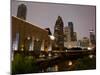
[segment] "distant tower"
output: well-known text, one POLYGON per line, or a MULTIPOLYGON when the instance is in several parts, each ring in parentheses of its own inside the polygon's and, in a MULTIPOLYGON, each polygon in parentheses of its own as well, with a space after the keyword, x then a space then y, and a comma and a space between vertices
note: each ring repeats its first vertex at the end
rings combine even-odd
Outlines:
POLYGON ((64 48, 64 40, 63 27, 63 21, 61 17, 59 15, 58 17, 55 24, 54 30, 55 42, 55 47, 60 49, 60 50, 64 48))
POLYGON ((68 26, 70 29, 70 33, 71 41, 74 41, 74 34, 73 30, 74 32, 73 27, 73 22, 68 22, 68 26))
POLYGON ((76 41, 77 41, 77 33, 75 31, 73 34, 73 40, 76 41))
POLYGON ((96 43, 96 39, 94 34, 94 30, 92 30, 94 29, 90 30, 90 41, 92 45, 95 45, 96 43))
POLYGON ((83 37, 82 42, 82 47, 87 48, 89 45, 89 38, 87 37, 83 37))
POLYGON ((70 31, 69 27, 65 26, 67 27, 64 27, 64 42, 68 42, 71 41, 70 32, 70 31))
POLYGON ((17 17, 18 17, 25 20, 26 18, 27 9, 26 5, 22 4, 18 6, 18 8, 17 17))
POLYGON ((68 37, 68 27, 64 27, 64 41, 67 42, 68 40, 67 41, 68 37))

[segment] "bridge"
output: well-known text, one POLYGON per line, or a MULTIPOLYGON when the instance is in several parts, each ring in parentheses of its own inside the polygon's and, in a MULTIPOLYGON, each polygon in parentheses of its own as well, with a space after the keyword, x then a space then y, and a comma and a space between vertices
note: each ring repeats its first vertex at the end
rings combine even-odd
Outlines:
MULTIPOLYGON (((38 56, 39 56, 36 60, 36 62, 35 62, 38 67, 39 65, 39 70, 43 70, 44 68, 44 70, 49 67, 53 67, 52 66, 64 61, 66 60, 70 61, 68 60, 76 60, 80 58, 83 58, 84 56, 95 55, 96 55, 96 50, 69 50, 65 51, 49 51, 47 52, 43 51, 39 52, 38 56)), ((36 56, 36 52, 32 51, 26 51, 28 52, 22 51, 14 51, 14 55, 15 54, 19 53, 25 56, 34 56, 32 57, 36 56)))

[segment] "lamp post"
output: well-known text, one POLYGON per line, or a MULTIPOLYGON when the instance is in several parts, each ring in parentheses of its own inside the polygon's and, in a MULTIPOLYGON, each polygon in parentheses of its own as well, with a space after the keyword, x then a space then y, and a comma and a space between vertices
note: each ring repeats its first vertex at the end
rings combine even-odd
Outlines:
MULTIPOLYGON (((55 39, 56 38, 52 35, 49 35, 50 39, 50 45, 48 51, 52 51, 52 44, 55 39)), ((51 56, 51 53, 49 53, 48 56, 51 56)))
POLYGON ((49 35, 50 39, 51 47, 51 51, 52 49, 52 44, 55 39, 56 38, 52 35, 49 35))
MULTIPOLYGON (((48 51, 51 51, 52 49, 52 43, 54 39, 55 41, 55 38, 52 34, 50 30, 50 28, 44 28, 48 31, 48 35, 50 39, 50 43, 48 51)), ((51 53, 49 53, 48 56, 51 56, 51 53)))

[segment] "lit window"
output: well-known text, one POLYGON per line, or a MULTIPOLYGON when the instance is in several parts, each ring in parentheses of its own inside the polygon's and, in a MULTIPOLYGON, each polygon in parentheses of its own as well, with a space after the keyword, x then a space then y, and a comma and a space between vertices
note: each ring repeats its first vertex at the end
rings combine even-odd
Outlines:
POLYGON ((18 45, 19 41, 18 43, 19 39, 19 33, 16 33, 16 37, 14 41, 13 42, 13 47, 12 45, 13 50, 18 50, 18 45))

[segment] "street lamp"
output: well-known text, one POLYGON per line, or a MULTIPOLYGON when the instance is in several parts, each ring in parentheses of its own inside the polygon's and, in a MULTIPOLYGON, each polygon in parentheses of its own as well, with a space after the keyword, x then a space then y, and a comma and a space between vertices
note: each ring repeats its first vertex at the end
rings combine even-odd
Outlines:
POLYGON ((52 50, 52 44, 55 39, 56 38, 52 35, 49 35, 50 39, 50 44, 51 48, 50 46, 51 50, 52 50))
MULTIPOLYGON (((50 45, 48 51, 51 51, 52 49, 52 44, 55 39, 56 38, 52 35, 49 35, 50 39, 50 45)), ((49 52, 48 56, 52 56, 51 55, 49 52)))
MULTIPOLYGON (((50 43, 48 51, 51 51, 52 49, 52 44, 54 39, 55 41, 55 38, 52 34, 50 30, 50 28, 44 28, 48 31, 48 35, 50 38, 50 43)), ((48 55, 49 56, 51 56, 50 52, 48 55)))

